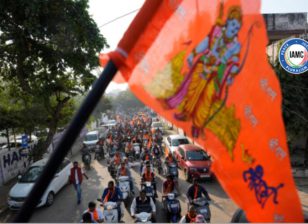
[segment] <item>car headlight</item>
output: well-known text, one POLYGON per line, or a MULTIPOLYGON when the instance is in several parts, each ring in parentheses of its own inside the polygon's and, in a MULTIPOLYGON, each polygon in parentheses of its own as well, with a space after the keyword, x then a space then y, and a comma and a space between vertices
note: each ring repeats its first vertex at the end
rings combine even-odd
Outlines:
POLYGON ((196 172, 197 170, 197 168, 190 168, 189 170, 193 172, 196 172))

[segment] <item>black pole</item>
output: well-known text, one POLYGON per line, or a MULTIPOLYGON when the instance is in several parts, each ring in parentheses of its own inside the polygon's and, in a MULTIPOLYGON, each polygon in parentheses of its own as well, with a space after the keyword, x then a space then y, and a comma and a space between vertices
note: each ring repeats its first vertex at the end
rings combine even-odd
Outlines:
POLYGON ((97 79, 88 95, 78 111, 75 115, 68 128, 65 132, 61 139, 59 144, 55 150, 52 154, 42 173, 30 193, 22 207, 21 210, 13 222, 28 222, 30 219, 39 201, 56 173, 57 168, 60 166, 63 160, 69 151, 88 119, 101 97, 108 85, 111 81, 117 72, 117 68, 113 62, 109 61, 106 67, 98 79, 97 79))

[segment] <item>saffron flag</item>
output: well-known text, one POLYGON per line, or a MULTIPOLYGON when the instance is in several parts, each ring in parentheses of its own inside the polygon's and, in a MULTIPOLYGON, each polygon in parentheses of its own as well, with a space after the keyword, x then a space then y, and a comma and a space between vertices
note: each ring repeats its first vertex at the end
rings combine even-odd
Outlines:
POLYGON ((122 75, 134 93, 140 100, 180 128, 184 129, 186 133, 209 152, 213 159, 212 168, 226 192, 246 212, 249 222, 303 222, 302 209, 291 172, 285 129, 281 114, 281 93, 278 81, 267 59, 266 46, 268 42, 265 25, 260 10, 260 0, 177 0, 155 1, 148 0, 128 29, 115 51, 110 53, 109 57, 118 67, 122 75))

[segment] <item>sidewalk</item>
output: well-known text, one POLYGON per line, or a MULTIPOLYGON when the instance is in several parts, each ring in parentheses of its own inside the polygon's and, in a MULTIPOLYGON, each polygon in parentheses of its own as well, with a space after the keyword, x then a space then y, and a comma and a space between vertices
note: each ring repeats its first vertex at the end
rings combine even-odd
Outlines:
POLYGON ((0 186, 0 215, 2 214, 8 209, 7 204, 7 198, 10 190, 13 185, 17 182, 17 178, 15 178, 13 179, 7 183, 2 186, 0 186))

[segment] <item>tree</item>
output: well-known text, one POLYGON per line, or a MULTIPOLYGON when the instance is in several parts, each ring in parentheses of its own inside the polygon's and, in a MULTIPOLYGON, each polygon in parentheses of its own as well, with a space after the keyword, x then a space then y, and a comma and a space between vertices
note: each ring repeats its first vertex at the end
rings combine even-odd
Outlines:
POLYGON ((130 90, 126 90, 119 93, 116 97, 112 98, 112 104, 114 108, 119 108, 123 110, 125 110, 133 108, 140 108, 144 107, 144 104, 139 101, 130 90))
POLYGON ((92 114, 95 118, 96 119, 101 119, 101 114, 107 111, 108 110, 112 109, 112 105, 111 100, 109 97, 105 96, 103 96, 96 107, 92 114))
MULTIPOLYGON (((0 20, 0 77, 7 82, 16 84, 16 97, 23 96, 28 96, 22 98, 26 110, 32 109, 32 102, 40 102, 44 109, 48 115, 46 120, 49 131, 45 146, 49 145, 59 125, 63 125, 68 119, 63 115, 72 115, 72 98, 87 91, 95 79, 91 72, 98 64, 98 54, 107 44, 105 38, 99 34, 99 30, 96 24, 88 13, 88 0, 43 0, 19 1, 1 0, 0 5, 1 9, 0 20)), ((35 118, 39 115, 35 113, 31 115, 35 118)))

